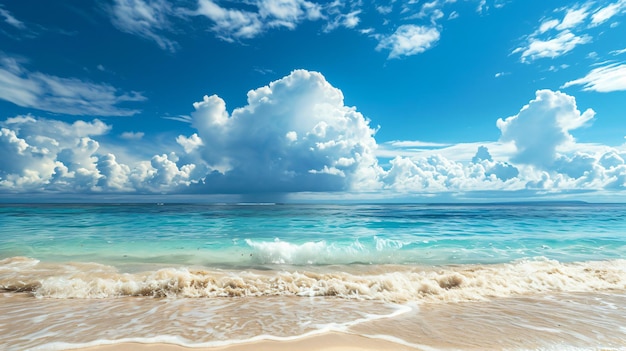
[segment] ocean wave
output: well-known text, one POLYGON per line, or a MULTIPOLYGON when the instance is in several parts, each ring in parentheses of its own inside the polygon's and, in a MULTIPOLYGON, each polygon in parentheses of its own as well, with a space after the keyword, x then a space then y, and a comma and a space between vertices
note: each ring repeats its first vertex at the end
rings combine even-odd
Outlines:
POLYGON ((244 240, 252 250, 251 261, 258 264, 320 265, 331 264, 370 263, 404 263, 410 259, 398 251, 406 244, 402 241, 383 238, 375 236, 367 241, 355 240, 351 242, 334 242, 330 244, 323 240, 300 243, 293 243, 281 240, 277 238, 273 241, 257 241, 249 239, 244 240))
POLYGON ((103 298, 127 296, 180 297, 306 296, 333 296, 352 299, 379 300, 391 302, 444 302, 477 301, 491 298, 548 292, 589 292, 593 291, 626 290, 626 260, 596 261, 566 263, 540 258, 504 264, 444 266, 431 268, 410 266, 364 266, 359 270, 345 266, 333 266, 332 271, 289 271, 285 270, 253 271, 225 271, 181 267, 161 269, 139 273, 120 273, 114 267, 92 263, 43 263, 33 259, 21 258, 11 258, 0 261, 0 290, 7 292, 29 292, 38 297, 59 298, 103 298))

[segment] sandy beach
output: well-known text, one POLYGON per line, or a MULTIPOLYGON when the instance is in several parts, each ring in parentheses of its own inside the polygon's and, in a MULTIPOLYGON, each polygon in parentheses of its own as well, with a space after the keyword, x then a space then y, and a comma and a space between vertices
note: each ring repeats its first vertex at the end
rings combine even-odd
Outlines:
POLYGON ((324 333, 326 334, 317 335, 291 341, 275 341, 269 340, 233 345, 222 347, 200 348, 188 348, 180 346, 160 343, 151 344, 129 343, 124 343, 105 346, 100 346, 78 349, 84 351, 131 351, 135 350, 148 351, 241 351, 289 351, 293 350, 310 351, 324 350, 327 351, 342 351, 395 350, 399 351, 406 350, 415 350, 417 349, 389 341, 342 333, 324 333))

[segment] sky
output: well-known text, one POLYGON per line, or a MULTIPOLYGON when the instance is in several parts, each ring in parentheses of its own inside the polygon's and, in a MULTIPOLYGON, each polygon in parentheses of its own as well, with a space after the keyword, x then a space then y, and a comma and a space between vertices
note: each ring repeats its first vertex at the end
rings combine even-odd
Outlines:
POLYGON ((626 0, 568 1, 520 0, 333 0, 222 0, 61 0, 57 1, 3 0, 0 9, 0 201, 100 201, 154 199, 224 201, 394 201, 456 202, 560 200, 623 201, 626 185, 626 0))

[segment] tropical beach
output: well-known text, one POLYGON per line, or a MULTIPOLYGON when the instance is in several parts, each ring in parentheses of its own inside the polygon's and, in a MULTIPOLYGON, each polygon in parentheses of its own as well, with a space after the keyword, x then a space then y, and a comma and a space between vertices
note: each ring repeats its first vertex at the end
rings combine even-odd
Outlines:
POLYGON ((576 351, 626 351, 626 30, 626 0, 367 0, 24 0, 0 2, 0 351, 120 350, 211 351, 265 350, 576 351))

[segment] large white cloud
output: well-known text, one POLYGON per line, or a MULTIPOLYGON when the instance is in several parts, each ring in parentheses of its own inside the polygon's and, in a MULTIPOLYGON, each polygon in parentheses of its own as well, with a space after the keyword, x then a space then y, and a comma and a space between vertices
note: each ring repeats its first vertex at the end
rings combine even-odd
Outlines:
POLYGON ((582 115, 577 108, 575 99, 571 96, 560 92, 555 92, 548 90, 538 90, 536 94, 536 98, 522 108, 518 114, 507 118, 498 120, 497 125, 501 132, 501 140, 514 142, 518 151, 511 161, 535 166, 541 168, 547 168, 551 167, 556 158, 557 147, 574 140, 569 131, 580 127, 591 120, 596 113, 588 108, 582 115))
POLYGON ((298 70, 283 78, 248 93, 248 104, 228 113, 224 100, 214 95, 194 104, 195 111, 191 115, 191 124, 197 131, 189 136, 179 135, 176 140, 181 150, 155 150, 155 154, 128 164, 121 163, 116 155, 106 151, 100 144, 111 127, 98 120, 90 122, 78 121, 71 124, 59 121, 23 116, 8 119, 1 124, 0 149, 7 155, 0 163, 0 186, 9 191, 114 192, 188 192, 233 193, 320 191, 341 191, 380 188, 378 176, 382 173, 374 153, 377 146, 374 137, 375 130, 369 126, 369 121, 354 108, 344 105, 342 92, 330 85, 320 73, 298 70))
POLYGON ((376 146, 374 136, 375 130, 369 126, 369 121, 352 107, 344 106, 342 91, 330 85, 320 73, 298 70, 287 76, 268 85, 248 92, 248 105, 233 110, 231 114, 227 112, 225 102, 217 96, 205 96, 203 100, 194 104, 195 110, 192 114, 192 125, 198 131, 188 137, 179 135, 178 140, 195 164, 203 164, 208 174, 202 187, 211 191, 240 191, 244 189, 251 191, 282 192, 287 191, 333 191, 368 186, 376 181, 376 176, 379 171, 374 153, 376 146))
POLYGON ((74 115, 117 116, 128 116, 136 114, 139 110, 126 108, 118 105, 129 102, 145 101, 145 97, 137 92, 121 92, 111 85, 86 82, 76 78, 67 78, 50 75, 39 72, 31 72, 24 68, 22 62, 16 58, 0 55, 0 99, 5 100, 23 107, 33 108, 45 111, 74 115))

